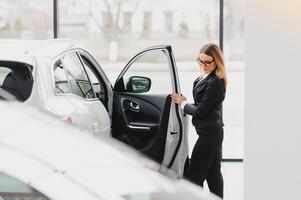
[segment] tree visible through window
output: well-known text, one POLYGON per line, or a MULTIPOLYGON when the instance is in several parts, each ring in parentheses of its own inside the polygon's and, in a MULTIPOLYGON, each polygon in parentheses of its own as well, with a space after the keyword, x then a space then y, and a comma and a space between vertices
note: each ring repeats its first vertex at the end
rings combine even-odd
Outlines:
POLYGON ((132 26, 131 22, 132 14, 131 12, 124 12, 123 15, 123 30, 126 32, 131 32, 131 27, 132 29, 131 25, 132 26))

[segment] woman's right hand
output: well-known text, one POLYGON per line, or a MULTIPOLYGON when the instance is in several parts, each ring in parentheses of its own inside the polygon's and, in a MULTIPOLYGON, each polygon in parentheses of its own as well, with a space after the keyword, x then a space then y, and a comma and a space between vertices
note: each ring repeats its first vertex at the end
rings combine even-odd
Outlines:
POLYGON ((184 96, 180 95, 175 92, 171 92, 173 93, 169 95, 171 96, 173 102, 177 103, 177 104, 181 105, 183 101, 185 101, 188 99, 184 96))

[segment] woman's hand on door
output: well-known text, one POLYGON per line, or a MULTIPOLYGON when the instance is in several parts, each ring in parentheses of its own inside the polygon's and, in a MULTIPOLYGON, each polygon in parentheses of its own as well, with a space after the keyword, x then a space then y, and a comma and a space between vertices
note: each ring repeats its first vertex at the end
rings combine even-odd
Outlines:
POLYGON ((185 101, 188 99, 184 96, 180 95, 175 92, 171 92, 173 93, 169 95, 171 96, 173 102, 174 102, 180 105, 183 104, 181 103, 185 101))

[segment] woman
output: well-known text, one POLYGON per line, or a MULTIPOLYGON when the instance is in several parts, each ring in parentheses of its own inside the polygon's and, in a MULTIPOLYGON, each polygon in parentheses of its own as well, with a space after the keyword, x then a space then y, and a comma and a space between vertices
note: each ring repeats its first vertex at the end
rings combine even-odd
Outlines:
POLYGON ((223 135, 222 103, 225 97, 227 79, 222 52, 216 44, 206 44, 200 51, 197 59, 202 75, 195 80, 193 84, 193 93, 194 103, 192 104, 188 103, 185 96, 180 95, 174 92, 171 95, 172 99, 175 103, 179 104, 186 114, 192 115, 192 122, 195 127, 196 131, 199 136, 193 149, 188 170, 188 179, 193 182, 203 187, 204 180, 206 180, 210 191, 223 198, 223 178, 221 172, 222 147, 223 135))

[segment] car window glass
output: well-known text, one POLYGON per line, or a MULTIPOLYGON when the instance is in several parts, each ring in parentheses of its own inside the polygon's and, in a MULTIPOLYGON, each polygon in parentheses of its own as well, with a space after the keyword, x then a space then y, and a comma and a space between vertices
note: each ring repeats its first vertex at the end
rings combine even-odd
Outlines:
POLYGON ((0 199, 7 200, 49 200, 49 198, 44 195, 33 188, 29 185, 7 174, 0 171, 0 199))
POLYGON ((134 61, 126 72, 123 76, 124 83, 124 87, 127 88, 131 77, 135 76, 142 77, 146 77, 151 79, 150 90, 144 93, 149 94, 167 94, 171 92, 172 85, 171 80, 170 69, 168 60, 167 56, 163 50, 152 50, 143 54, 134 61))
POLYGON ((74 53, 66 55, 63 59, 63 63, 71 88, 72 93, 78 96, 80 96, 84 98, 90 99, 95 97, 93 90, 85 71, 77 55, 77 54, 74 53))
POLYGON ((98 79, 101 79, 98 74, 98 76, 91 70, 94 69, 95 71, 95 66, 93 66, 92 62, 88 60, 89 59, 82 55, 81 54, 82 61, 83 59, 84 67, 88 75, 94 91, 96 94, 96 96, 101 98, 101 100, 104 100, 106 94, 105 89, 105 87, 102 81, 98 79))
POLYGON ((0 66, 0 86, 2 86, 3 82, 6 77, 11 71, 11 69, 8 69, 10 68, 0 66))
POLYGON ((59 60, 54 66, 54 75, 55 87, 55 91, 57 94, 64 93, 70 93, 70 89, 66 75, 61 61, 59 60))
POLYGON ((94 92, 97 94, 101 93, 103 90, 100 83, 93 72, 92 71, 85 63, 84 65, 85 69, 90 79, 90 81, 92 85, 94 92))

